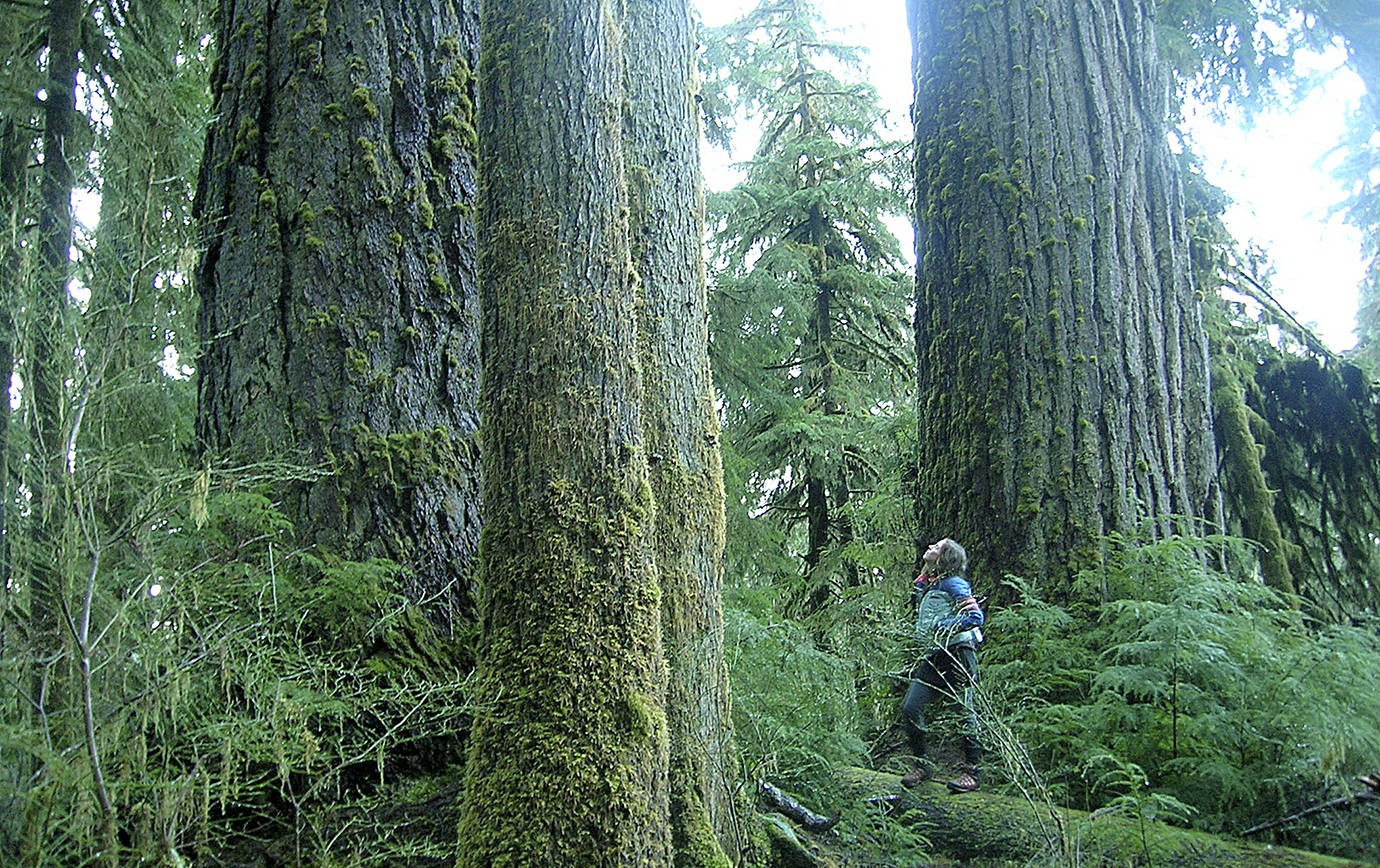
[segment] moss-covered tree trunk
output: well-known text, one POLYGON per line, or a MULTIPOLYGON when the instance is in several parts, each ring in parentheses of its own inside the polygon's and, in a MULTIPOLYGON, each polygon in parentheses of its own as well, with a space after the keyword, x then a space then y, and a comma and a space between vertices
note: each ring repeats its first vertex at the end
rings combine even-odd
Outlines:
POLYGON ((641 282, 641 362, 644 379, 644 423, 651 487, 657 506, 655 537, 668 682, 666 710, 668 720, 671 830, 677 866, 724 865, 742 849, 734 800, 737 767, 732 741, 727 672, 723 655, 722 577, 724 550, 724 491, 712 381, 709 368, 707 295, 702 248, 703 226, 691 15, 688 0, 630 0, 625 7, 627 118, 625 129, 626 174, 629 186, 633 261, 641 282))
POLYGON ((987 5, 908 0, 914 44, 918 254, 917 331, 921 425, 918 485, 918 522, 924 536, 950 535, 969 545, 978 572, 994 577, 1009 571, 1059 584, 1091 554, 1101 534, 1135 529, 1146 518, 1159 534, 1177 528, 1168 516, 1201 516, 1211 495, 1212 454, 1206 340, 1189 270, 1181 191, 1164 133, 1168 87, 1156 61, 1150 3, 1143 0, 1025 0, 987 5))
POLYGON ((624 68, 619 4, 609 0, 516 0, 485 5, 481 25, 481 178, 480 270, 483 296, 483 453, 485 520, 482 545, 481 646, 476 714, 470 738, 458 861, 459 865, 658 865, 670 860, 666 681, 653 535, 654 510, 644 449, 636 284, 629 250, 628 205, 623 172, 624 68))
POLYGON ((1250 422, 1251 412, 1245 401, 1243 386, 1225 359, 1214 358, 1212 366, 1212 397, 1215 425, 1218 434, 1225 489, 1231 494, 1243 534, 1260 545, 1258 556, 1261 572, 1266 584, 1285 594, 1293 595, 1296 591, 1286 547, 1274 509, 1274 494, 1267 486, 1261 464, 1260 447, 1252 433, 1250 422))
POLYGON ((388 557, 405 565, 407 594, 442 624, 466 618, 468 566, 477 547, 479 522, 477 449, 478 319, 471 209, 475 193, 473 109, 478 17, 474 0, 352 3, 227 1, 221 3, 217 41, 223 53, 213 73, 214 123, 209 133, 196 204, 206 232, 198 276, 200 338, 198 435, 215 458, 296 460, 331 471, 324 479, 292 488, 284 504, 306 542, 328 557, 388 557))

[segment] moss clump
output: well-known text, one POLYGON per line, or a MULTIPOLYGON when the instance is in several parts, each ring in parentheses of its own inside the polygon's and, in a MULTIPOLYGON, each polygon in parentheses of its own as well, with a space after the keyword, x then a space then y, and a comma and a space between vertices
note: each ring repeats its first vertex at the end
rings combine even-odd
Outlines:
POLYGON ((356 142, 362 157, 366 172, 373 181, 381 183, 383 179, 383 173, 377 157, 377 149, 375 144, 366 138, 360 136, 356 142))
POLYGON ((477 462, 474 444, 468 439, 455 437, 449 429, 442 427, 412 431, 377 434, 362 424, 351 429, 356 455, 346 462, 349 470, 359 473, 366 484, 374 486, 383 485, 395 490, 410 487, 422 481, 435 480, 458 482, 467 479, 477 462))
POLYGON ((365 116, 371 119, 377 118, 379 114, 378 109, 374 103, 369 89, 362 84, 355 87, 351 94, 351 104, 365 116))
POLYGON ((357 376, 362 376, 368 371, 369 367, 368 357, 362 352, 352 347, 346 349, 345 353, 346 357, 346 368, 353 374, 357 376))

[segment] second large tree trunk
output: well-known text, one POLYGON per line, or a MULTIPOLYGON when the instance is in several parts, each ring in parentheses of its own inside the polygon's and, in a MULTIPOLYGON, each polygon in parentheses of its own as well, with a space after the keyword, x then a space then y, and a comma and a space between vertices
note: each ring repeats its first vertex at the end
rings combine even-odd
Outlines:
POLYGON ((1157 534, 1178 528, 1170 516, 1202 516, 1209 498, 1212 457, 1206 343, 1189 269, 1180 188, 1164 133, 1168 88, 1157 66, 1150 3, 1143 0, 1029 0, 981 5, 909 0, 915 52, 918 265, 917 328, 921 422, 918 512, 924 537, 952 536, 969 545, 978 572, 991 577, 1010 572, 1063 584, 1071 570, 1094 559, 1100 535, 1134 530, 1145 518, 1157 534))
POLYGON ((644 416, 651 486, 657 505, 655 544, 662 604, 663 636, 668 668, 667 714, 669 739, 671 833, 679 867, 727 865, 727 854, 738 854, 742 836, 734 803, 737 765, 732 742, 727 671, 724 663, 721 597, 724 548, 724 493, 713 388, 709 369, 707 296, 701 241, 703 234, 698 128, 693 88, 692 22, 688 0, 631 0, 626 5, 628 114, 625 126, 633 258, 641 282, 641 361, 644 378, 644 416))
POLYGON ((482 545, 482 640, 476 715, 469 746, 459 865, 658 865, 670 860, 664 665, 653 533, 654 508, 643 441, 642 387, 638 364, 637 293, 630 256, 623 160, 624 67, 619 15, 612 0, 514 0, 483 7, 482 41, 480 270, 483 294, 483 447, 485 522, 482 545))

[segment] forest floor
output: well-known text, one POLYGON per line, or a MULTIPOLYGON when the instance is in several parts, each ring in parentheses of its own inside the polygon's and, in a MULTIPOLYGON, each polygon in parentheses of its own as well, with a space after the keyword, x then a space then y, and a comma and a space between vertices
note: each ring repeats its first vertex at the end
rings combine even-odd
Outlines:
POLYGON ((855 808, 844 810, 839 824, 823 834, 793 830, 800 849, 779 843, 784 821, 774 816, 773 844, 779 865, 800 868, 994 868, 1001 866, 1032 866, 1036 868, 1100 868, 1112 866, 1174 868, 1258 868, 1374 868, 1375 864, 1182 828, 1124 810, 1119 813, 1078 811, 992 790, 952 794, 940 779, 908 789, 901 786, 897 772, 847 767, 838 773, 844 792, 850 794, 855 808), (870 814, 856 806, 870 806, 872 820, 861 820, 868 828, 848 828, 870 814), (892 833, 880 832, 882 825, 893 825, 892 833))

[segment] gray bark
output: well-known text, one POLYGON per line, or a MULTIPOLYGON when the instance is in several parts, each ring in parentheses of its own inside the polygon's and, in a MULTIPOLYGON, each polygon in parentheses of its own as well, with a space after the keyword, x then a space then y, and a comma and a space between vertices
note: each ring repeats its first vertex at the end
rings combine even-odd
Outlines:
POLYGON ((477 33, 475 2, 379 0, 361 4, 234 2, 222 3, 218 41, 223 53, 213 76, 216 121, 209 133, 196 204, 207 235, 197 278, 201 339, 198 436, 214 459, 293 459, 331 471, 325 479, 291 488, 284 503, 305 543, 344 558, 389 557, 407 568, 406 594, 444 625, 469 618, 469 567, 477 546, 479 519, 477 446, 478 322, 471 209, 475 193, 473 104, 477 33))
POLYGON ((1189 269, 1181 192, 1164 133, 1168 88, 1156 61, 1150 3, 1098 0, 1023 1, 980 6, 909 0, 916 63, 914 116, 917 140, 917 336, 921 420, 918 519, 926 539, 950 534, 969 546, 977 573, 996 577, 1007 571, 1062 583, 1075 568, 1094 561, 1102 534, 1133 531, 1146 519, 1155 535, 1183 528, 1169 516, 1201 516, 1210 501, 1212 456, 1206 341, 1189 269))
POLYGON ((663 639, 669 672, 667 710, 670 747, 671 828, 678 866, 727 865, 728 854, 738 856, 743 835, 735 802, 737 765, 733 749, 727 672, 723 655, 722 577, 724 550, 724 491, 708 352, 708 310, 702 246, 703 220, 690 10, 688 0, 629 0, 625 13, 627 112, 625 149, 630 197, 633 261, 641 282, 641 362, 644 380, 644 419, 652 492, 657 504, 655 544, 662 604, 663 639))

